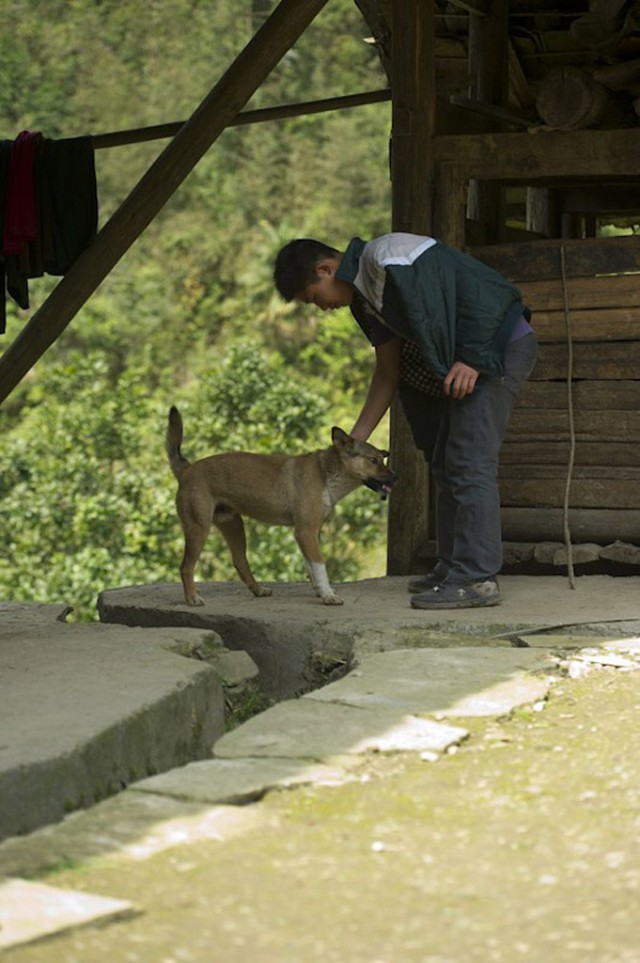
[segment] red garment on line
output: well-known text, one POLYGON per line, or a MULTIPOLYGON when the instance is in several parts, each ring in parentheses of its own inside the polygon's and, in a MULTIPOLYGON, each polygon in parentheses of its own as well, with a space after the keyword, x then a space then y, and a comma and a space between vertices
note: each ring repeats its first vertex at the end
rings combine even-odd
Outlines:
POLYGON ((26 243, 35 240, 37 233, 37 215, 34 188, 33 166, 36 145, 42 138, 42 134, 37 132, 22 131, 12 144, 7 186, 5 216, 3 230, 2 253, 6 255, 17 255, 22 252, 26 243))

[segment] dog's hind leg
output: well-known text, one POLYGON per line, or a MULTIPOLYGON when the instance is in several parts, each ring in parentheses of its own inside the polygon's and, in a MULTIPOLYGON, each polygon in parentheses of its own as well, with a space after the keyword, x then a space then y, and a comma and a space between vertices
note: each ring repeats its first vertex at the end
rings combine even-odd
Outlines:
POLYGON ((306 569, 310 580, 315 592, 322 600, 325 605, 342 605, 343 601, 333 590, 329 582, 325 564, 321 550, 317 531, 309 528, 295 527, 295 537, 303 556, 306 569))
POLYGON ((223 519, 214 517, 214 522, 224 538, 230 550, 234 566, 241 579, 255 596, 261 597, 270 596, 272 591, 256 581, 251 571, 246 555, 246 537, 244 525, 242 518, 239 514, 227 515, 223 519))
POLYGON ((187 526, 183 526, 185 537, 185 545, 183 557, 180 569, 184 592, 185 601, 190 605, 203 605, 204 601, 197 591, 194 579, 195 567, 206 542, 209 532, 210 524, 192 522, 187 526))

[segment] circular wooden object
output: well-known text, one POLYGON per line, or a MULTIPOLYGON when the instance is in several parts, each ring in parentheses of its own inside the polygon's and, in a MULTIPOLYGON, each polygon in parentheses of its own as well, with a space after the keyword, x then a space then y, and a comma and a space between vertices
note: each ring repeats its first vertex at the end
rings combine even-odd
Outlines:
POLYGON ((586 128, 596 125, 606 112, 609 105, 609 94, 606 88, 596 82, 589 74, 577 67, 567 66, 552 68, 539 86, 536 97, 536 109, 541 119, 551 127, 565 130, 586 128))

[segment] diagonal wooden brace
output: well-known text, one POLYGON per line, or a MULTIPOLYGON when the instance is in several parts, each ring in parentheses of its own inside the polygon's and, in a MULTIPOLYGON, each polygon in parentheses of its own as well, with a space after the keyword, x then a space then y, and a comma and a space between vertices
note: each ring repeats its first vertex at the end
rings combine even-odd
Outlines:
POLYGON ((0 402, 4 401, 36 362, 59 336, 100 284, 178 188, 217 138, 233 120, 272 70, 325 5, 328 0, 281 0, 279 5, 199 106, 143 176, 118 209, 97 235, 93 243, 77 260, 0 359, 0 402))

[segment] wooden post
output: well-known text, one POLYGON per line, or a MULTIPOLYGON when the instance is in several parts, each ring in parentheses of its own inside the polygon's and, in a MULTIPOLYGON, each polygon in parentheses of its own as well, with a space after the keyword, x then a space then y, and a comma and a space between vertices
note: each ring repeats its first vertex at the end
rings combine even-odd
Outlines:
MULTIPOLYGON (((392 191, 392 230, 431 234, 432 204, 432 157, 431 145, 435 127, 435 56, 434 47, 435 27, 434 4, 423 0, 393 0, 392 19, 392 132, 391 155, 392 191)), ((393 464, 402 466, 402 477, 390 500, 387 570, 390 575, 410 572, 416 548, 427 526, 427 484, 425 463, 415 447, 399 403, 395 401, 391 414, 391 459, 393 464)))
POLYGON ((392 179, 392 225, 394 230, 426 233, 430 228, 432 209, 431 141, 435 132, 435 20, 432 5, 421 0, 393 0, 392 103, 391 173, 392 179))
POLYGON ((466 216, 469 173, 466 167, 456 162, 444 161, 436 165, 436 202, 434 206, 434 232, 437 237, 449 246, 460 249, 464 247, 466 242, 466 216))
POLYGON ((325 4, 328 0, 282 0, 274 12, 148 170, 97 236, 93 244, 78 259, 0 359, 0 402, 4 400, 35 363, 58 337, 102 281, 173 194, 191 171, 325 4))
MULTIPOLYGON (((487 15, 471 14, 469 20, 469 70, 472 80, 469 96, 475 101, 498 108, 505 108, 508 101, 509 67, 508 0, 489 0, 487 15)), ((484 184, 473 181, 472 186, 477 208, 476 215, 481 227, 481 235, 486 243, 499 241, 503 232, 505 213, 505 203, 504 190, 498 182, 484 184)))

